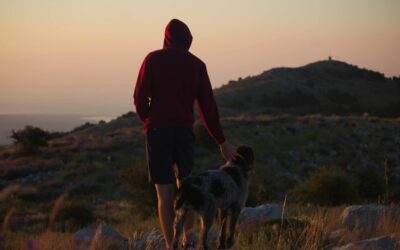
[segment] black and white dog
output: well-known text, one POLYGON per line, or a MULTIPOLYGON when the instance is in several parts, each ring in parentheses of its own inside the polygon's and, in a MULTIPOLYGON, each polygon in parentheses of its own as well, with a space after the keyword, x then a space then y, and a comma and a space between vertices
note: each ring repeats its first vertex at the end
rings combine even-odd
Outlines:
POLYGON ((203 249, 207 249, 207 235, 213 223, 216 211, 219 210, 220 216, 219 249, 231 248, 234 243, 235 226, 240 213, 245 204, 248 194, 248 172, 252 167, 254 160, 254 154, 252 148, 240 144, 237 148, 238 155, 234 161, 221 167, 219 170, 209 170, 198 176, 187 177, 183 182, 176 195, 174 204, 176 215, 174 223, 174 249, 178 249, 179 240, 186 214, 189 210, 193 210, 197 211, 201 219, 202 230, 201 234, 202 239, 200 243, 203 249), (228 219, 229 217, 229 237, 226 237, 228 219))

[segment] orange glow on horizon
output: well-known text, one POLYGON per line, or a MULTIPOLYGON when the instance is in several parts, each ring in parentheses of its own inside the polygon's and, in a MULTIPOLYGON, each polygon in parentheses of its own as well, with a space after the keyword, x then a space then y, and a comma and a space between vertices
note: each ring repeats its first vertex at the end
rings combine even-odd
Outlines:
POLYGON ((284 66, 300 66, 317 60, 326 59, 331 52, 333 58, 385 73, 387 76, 400 75, 400 16, 397 12, 400 8, 400 2, 391 0, 368 2, 360 0, 316 1, 254 1, 247 3, 238 0, 206 1, 191 3, 183 1, 154 1, 147 3, 136 3, 132 1, 107 1, 103 0, 73 1, 30 0, 24 1, 5 0, 0 2, 0 85, 0 113, 84 113, 91 114, 104 113, 117 115, 132 108, 132 90, 141 62, 147 53, 162 46, 164 28, 170 19, 177 18, 187 23, 194 36, 191 51, 205 61, 214 87, 218 87, 232 79, 258 74, 273 67, 284 66))

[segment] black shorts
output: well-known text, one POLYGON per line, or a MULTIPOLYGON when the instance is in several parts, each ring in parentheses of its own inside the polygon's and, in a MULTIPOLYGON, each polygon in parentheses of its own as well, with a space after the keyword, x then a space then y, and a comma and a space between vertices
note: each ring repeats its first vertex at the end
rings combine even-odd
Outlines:
POLYGON ((195 137, 191 128, 166 127, 164 128, 149 128, 146 133, 146 154, 148 163, 149 181, 155 184, 171 184, 175 183, 177 177, 181 180, 186 177, 191 173, 194 163, 194 147, 195 137), (176 165, 176 169, 174 169, 174 165, 176 165))

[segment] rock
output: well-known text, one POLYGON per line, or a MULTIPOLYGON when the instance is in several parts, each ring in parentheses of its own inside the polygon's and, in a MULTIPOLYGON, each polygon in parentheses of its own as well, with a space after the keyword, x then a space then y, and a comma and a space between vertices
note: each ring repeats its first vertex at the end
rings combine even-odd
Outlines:
POLYGON ((89 247, 94 236, 94 234, 95 234, 93 230, 85 229, 81 229, 74 234, 73 240, 75 245, 83 247, 89 247))
POLYGON ((351 230, 355 229, 359 229, 361 234, 371 233, 380 223, 392 223, 396 222, 399 217, 399 213, 397 209, 379 205, 370 204, 368 205, 355 205, 346 207, 342 213, 341 218, 341 223, 351 230))
POLYGON ((372 250, 376 250, 380 249, 385 250, 392 250, 399 249, 400 245, 400 236, 398 233, 397 235, 393 234, 391 235, 383 236, 370 239, 363 240, 352 243, 339 247, 333 247, 332 250, 350 250, 355 249, 372 250))
POLYGON ((327 239, 329 243, 334 244, 334 245, 339 242, 339 241, 347 231, 346 229, 342 228, 340 229, 339 229, 335 231, 334 231, 329 234, 327 239))
MULTIPOLYGON (((258 224, 268 220, 276 219, 281 218, 282 214, 282 210, 279 204, 265 204, 257 207, 247 207, 243 209, 239 217, 238 222, 239 227, 241 227, 249 225, 258 224)), ((287 218, 287 214, 285 212, 282 217, 287 218)))
POLYGON ((153 231, 144 234, 141 240, 145 243, 145 249, 159 249, 163 247, 164 247, 164 239, 163 235, 160 231, 156 230, 151 230, 153 231))
POLYGON ((156 249, 162 249, 164 246, 164 240, 163 236, 161 232, 157 230, 153 230, 151 231, 146 233, 142 236, 134 239, 130 239, 128 245, 129 243, 129 249, 135 250, 156 249))
MULTIPOLYGON (((156 230, 152 230, 152 231, 145 233, 142 237, 135 239, 129 241, 129 249, 144 249, 142 250, 149 249, 163 249, 165 245, 163 234, 160 231, 156 230)), ((218 232, 212 229, 211 228, 208 234, 208 240, 211 241, 217 241, 218 237, 218 232)), ((199 232, 194 232, 196 233, 192 236, 191 241, 197 242, 199 239, 199 232)))
POLYGON ((128 249, 128 240, 112 229, 104 224, 99 224, 95 232, 92 230, 87 229, 83 229, 78 231, 74 234, 74 242, 76 246, 83 247, 102 245, 105 240, 108 243, 113 243, 117 245, 121 249, 128 249))

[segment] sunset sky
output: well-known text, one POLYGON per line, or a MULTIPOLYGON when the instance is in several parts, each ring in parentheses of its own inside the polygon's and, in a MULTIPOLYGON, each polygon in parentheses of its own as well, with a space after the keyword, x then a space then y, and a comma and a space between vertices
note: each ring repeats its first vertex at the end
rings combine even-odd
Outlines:
POLYGON ((329 53, 336 59, 381 72, 388 76, 400 76, 400 0, 254 0, 250 1, 234 0, 171 1, 165 0, 149 1, 129 0, 0 0, 0 114, 11 113, 38 113, 120 115, 132 109, 132 94, 140 64, 148 52, 161 48, 166 24, 174 17, 185 22, 190 28, 194 38, 190 51, 206 62, 213 86, 217 87, 239 77, 258 74, 273 67, 284 66, 293 67, 328 58, 329 53))

